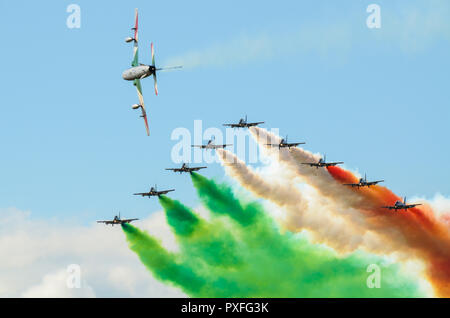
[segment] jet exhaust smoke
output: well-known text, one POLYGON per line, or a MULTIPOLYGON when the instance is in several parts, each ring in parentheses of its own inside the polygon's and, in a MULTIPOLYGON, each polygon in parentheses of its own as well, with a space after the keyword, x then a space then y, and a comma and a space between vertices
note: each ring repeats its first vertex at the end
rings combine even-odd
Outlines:
MULTIPOLYGON (((404 212, 392 212, 380 207, 391 205, 401 198, 385 187, 377 185, 367 188, 358 189, 345 187, 341 183, 355 183, 359 179, 352 173, 342 168, 334 166, 317 169, 301 164, 305 162, 313 162, 319 160, 317 156, 301 148, 293 148, 276 157, 294 172, 300 181, 305 183, 316 189, 322 197, 328 199, 343 212, 342 216, 354 224, 374 233, 388 243, 387 248, 394 252, 400 253, 402 257, 417 258, 425 262, 427 268, 425 274, 434 287, 437 296, 450 297, 450 230, 444 218, 438 218, 436 214, 428 204, 416 207, 404 212)), ((249 129, 261 148, 265 148, 265 139, 270 138, 280 138, 261 128, 255 127, 249 129)), ((384 251, 376 248, 371 250, 379 253, 384 251)))
POLYGON ((167 252, 155 238, 131 225, 126 224, 122 226, 130 247, 156 278, 179 287, 190 296, 197 297, 418 297, 426 295, 414 277, 402 273, 397 265, 387 263, 383 258, 359 252, 344 256, 340 256, 326 247, 312 244, 302 235, 293 235, 288 232, 282 233, 260 204, 256 202, 244 202, 236 196, 231 187, 193 173, 192 180, 202 203, 211 212, 211 218, 207 221, 198 216, 193 210, 174 200, 161 195, 160 201, 166 213, 167 220, 176 235, 180 250, 177 254, 167 252), (382 269, 383 288, 367 288, 368 274, 366 269, 370 264, 378 264, 382 269))
MULTIPOLYGON (((288 174, 289 180, 283 179, 284 183, 280 183, 275 178, 280 175, 277 170, 270 176, 270 180, 266 180, 248 167, 234 154, 226 150, 218 150, 217 153, 228 174, 235 179, 245 188, 257 196, 272 202, 285 209, 285 217, 281 219, 282 225, 290 231, 299 232, 304 229, 308 230, 312 234, 314 242, 323 243, 342 253, 355 251, 358 247, 372 252, 382 250, 387 245, 376 234, 361 227, 356 226, 341 216, 341 212, 334 204, 312 192, 305 194, 298 190, 292 180, 296 178, 288 174), (230 160, 234 164, 229 164, 230 160)), ((388 249, 383 251, 388 253, 392 251, 388 249)))

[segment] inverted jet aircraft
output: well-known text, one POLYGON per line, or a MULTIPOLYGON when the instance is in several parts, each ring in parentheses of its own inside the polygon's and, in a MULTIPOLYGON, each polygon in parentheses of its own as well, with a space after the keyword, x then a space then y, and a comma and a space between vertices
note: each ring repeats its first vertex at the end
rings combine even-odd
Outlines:
POLYGON ((215 144, 213 139, 210 139, 206 145, 193 145, 190 147, 197 147, 203 149, 223 149, 227 147, 228 146, 232 146, 231 144, 227 144, 217 145, 215 144))
POLYGON ((160 191, 157 190, 157 186, 156 185, 153 187, 151 187, 149 192, 139 193, 135 193, 132 195, 139 195, 143 197, 148 196, 146 197, 158 196, 158 197, 164 194, 166 194, 172 191, 175 191, 175 189, 166 190, 160 191))
POLYGON ((291 147, 295 147, 301 144, 305 144, 305 142, 291 143, 288 142, 288 136, 286 136, 286 138, 281 139, 280 143, 276 144, 266 144, 267 146, 274 147, 278 147, 279 149, 283 148, 287 148, 290 149, 291 147))
POLYGON ((325 167, 334 166, 345 163, 343 162, 326 162, 326 156, 325 154, 324 158, 320 158, 318 162, 312 163, 301 163, 304 165, 308 165, 312 167, 316 167, 317 169, 321 167, 325 167))
POLYGON ((413 208, 423 204, 406 204, 406 196, 403 201, 404 202, 397 200, 394 205, 390 206, 384 206, 381 208, 386 208, 386 209, 398 211, 398 210, 402 210, 406 211, 411 208, 413 208))
POLYGON ((113 220, 107 220, 97 221, 97 223, 104 223, 104 224, 113 226, 116 225, 121 225, 125 223, 131 223, 132 221, 139 220, 138 218, 128 219, 123 219, 123 221, 120 217, 120 212, 118 216, 116 215, 113 220))
POLYGON ((381 182, 384 182, 384 180, 371 181, 367 181, 367 178, 365 173, 364 178, 360 178, 358 182, 356 183, 343 184, 343 185, 360 188, 361 187, 369 187, 377 184, 381 182))
POLYGON ((192 172, 207 168, 208 167, 190 167, 187 165, 189 164, 183 163, 181 167, 182 168, 166 168, 166 170, 170 170, 174 172, 178 172, 181 174, 184 172, 188 173, 192 173, 192 172))
POLYGON ((223 126, 227 126, 233 128, 247 128, 259 125, 259 124, 263 124, 265 122, 258 122, 248 123, 247 120, 247 116, 246 114, 245 119, 241 118, 238 123, 227 124, 223 124, 223 126))
POLYGON ((156 68, 155 63, 154 47, 152 42, 151 45, 152 65, 147 65, 139 63, 138 54, 138 11, 139 10, 135 9, 135 26, 130 30, 134 31, 134 37, 127 37, 125 40, 127 43, 134 42, 133 54, 132 67, 124 71, 122 75, 123 79, 126 80, 133 81, 134 86, 136 86, 139 100, 139 104, 132 105, 132 109, 141 109, 141 116, 144 120, 146 128, 147 134, 149 136, 149 130, 147 116, 145 108, 140 80, 149 76, 153 75, 154 83, 155 94, 158 95, 157 81, 156 72, 160 70, 172 69, 177 68, 181 68, 181 66, 172 67, 164 68, 156 68))

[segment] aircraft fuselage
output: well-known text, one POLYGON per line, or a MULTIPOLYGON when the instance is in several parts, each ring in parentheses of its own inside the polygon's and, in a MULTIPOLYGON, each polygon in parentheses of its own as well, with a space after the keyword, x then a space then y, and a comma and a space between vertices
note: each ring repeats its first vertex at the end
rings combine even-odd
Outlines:
POLYGON ((127 80, 132 81, 138 79, 142 79, 146 77, 151 76, 155 71, 156 70, 154 66, 150 65, 140 65, 128 69, 123 72, 122 76, 124 80, 127 80))

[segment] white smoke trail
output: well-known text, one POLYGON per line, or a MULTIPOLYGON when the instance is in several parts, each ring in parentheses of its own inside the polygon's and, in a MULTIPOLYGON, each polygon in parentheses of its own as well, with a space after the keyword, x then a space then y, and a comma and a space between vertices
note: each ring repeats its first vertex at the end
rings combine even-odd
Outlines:
MULTIPOLYGON (((423 207, 420 214, 409 214, 407 218, 396 218, 394 214, 379 213, 379 207, 376 200, 371 200, 363 193, 370 190, 353 191, 342 185, 333 178, 326 169, 305 169, 301 162, 310 162, 318 157, 300 148, 283 151, 279 158, 297 174, 297 176, 316 189, 323 196, 329 199, 335 210, 340 211, 342 216, 356 228, 365 229, 371 233, 376 233, 379 242, 368 240, 364 242, 365 249, 371 252, 387 254, 387 250, 397 253, 397 259, 430 260, 430 254, 437 258, 442 257, 447 257, 447 247, 450 241, 450 233, 445 228, 450 229, 450 218, 448 214, 441 215, 439 220, 430 208, 423 207), (380 246, 379 241, 385 241, 385 246, 380 246), (321 171, 313 174, 314 170, 321 171)), ((265 148, 265 139, 272 134, 261 128, 252 128, 250 131, 257 141, 261 148, 265 148)), ((433 269, 427 269, 429 275, 433 276, 433 281, 441 281, 434 277, 433 269)), ((447 295, 445 289, 440 285, 439 289, 442 294, 447 295)))
POLYGON ((217 149, 218 156, 224 166, 231 176, 237 179, 245 188, 249 188, 256 194, 261 197, 269 197, 280 206, 287 205, 300 205, 304 208, 306 208, 306 203, 302 198, 301 193, 295 188, 293 183, 289 181, 280 183, 275 180, 269 183, 268 183, 259 175, 255 173, 241 160, 235 155, 229 151, 224 149, 217 149), (255 188, 254 185, 258 185, 255 188))
POLYGON ((279 142, 280 138, 272 133, 262 128, 256 127, 251 127, 250 132, 262 149, 266 149, 266 153, 269 153, 272 157, 277 156, 279 160, 285 163, 296 173, 297 177, 301 179, 319 191, 323 195, 329 197, 333 197, 333 199, 345 207, 356 207, 361 203, 362 198, 353 192, 339 184, 334 179, 328 172, 326 169, 319 169, 302 164, 316 162, 320 159, 320 155, 315 154, 296 147, 289 149, 279 149, 275 147, 271 148, 264 147, 264 145, 272 142, 267 142, 267 140, 275 140, 275 144, 279 142))
MULTIPOLYGON (((311 153, 300 148, 285 149, 271 148, 266 146, 267 143, 277 143, 281 138, 261 128, 254 127, 249 130, 262 150, 262 153, 267 155, 274 160, 278 160, 284 164, 294 172, 297 182, 303 182, 317 190, 319 200, 326 199, 326 203, 317 204, 315 208, 319 210, 328 204, 327 210, 337 211, 334 214, 344 217, 354 228, 371 233, 364 237, 363 247, 369 251, 376 253, 389 253, 388 251, 399 253, 402 257, 411 253, 412 247, 405 243, 405 238, 400 230, 397 226, 391 224, 388 219, 381 217, 370 210, 373 203, 361 196, 338 183, 328 172, 326 169, 320 169, 312 168, 306 165, 301 165, 300 162, 316 162, 321 156, 311 153), (385 241, 385 246, 380 246, 380 241, 385 241), (370 237, 379 237, 375 241, 368 238, 370 237)), ((299 223, 301 219, 292 214, 291 224, 296 224, 296 219, 299 223)))
POLYGON ((450 198, 444 197, 442 194, 438 193, 432 198, 430 199, 423 197, 417 197, 411 198, 411 202, 425 202, 429 204, 437 218, 441 223, 446 225, 450 232, 450 198))
MULTIPOLYGON (((327 169, 321 168, 317 169, 301 163, 308 162, 316 162, 320 157, 298 147, 287 150, 275 150, 281 154, 277 157, 294 171, 299 178, 316 189, 322 195, 330 199, 343 216, 346 216, 354 224, 385 236, 396 249, 410 250, 410 247, 404 243, 405 238, 398 226, 392 223, 389 219, 375 213, 372 210, 380 207, 374 205, 375 203, 369 200, 363 195, 344 186, 335 180, 330 174, 327 169)), ((278 137, 264 129, 256 127, 251 127, 250 131, 252 135, 257 141, 261 148, 265 148, 265 140, 278 137)), ((266 151, 275 151, 270 149, 266 151)), ((361 191, 366 191, 362 188, 361 191)))
POLYGON ((450 6, 447 0, 430 0, 404 4, 400 7, 393 7, 383 13, 384 21, 389 21, 389 27, 383 27, 370 36, 363 28, 357 30, 349 21, 355 21, 360 18, 360 10, 354 18, 338 19, 324 23, 305 21, 296 27, 277 32, 267 31, 256 34, 248 34, 242 33, 230 39, 208 45, 203 48, 193 48, 184 53, 169 58, 162 64, 171 65, 182 65, 186 68, 207 67, 227 67, 251 63, 258 63, 277 58, 295 57, 296 60, 306 60, 301 57, 312 54, 330 62, 341 63, 346 60, 347 56, 355 42, 359 43, 369 36, 376 40, 382 41, 390 49, 394 46, 401 49, 404 54, 416 53, 433 47, 436 42, 448 41, 450 37, 450 30, 448 18, 450 11, 450 6))
POLYGON ((357 227, 343 217, 341 212, 333 202, 321 196, 313 189, 305 188, 301 193, 293 182, 295 176, 291 175, 283 179, 283 183, 277 181, 278 174, 275 170, 268 181, 251 169, 239 158, 227 150, 218 150, 217 154, 229 175, 239 181, 241 185, 259 197, 266 199, 283 208, 286 213, 281 219, 282 224, 288 231, 297 232, 307 230, 310 234, 313 241, 317 243, 323 243, 341 253, 351 252, 359 248, 386 253, 393 252, 386 246, 389 246, 374 233, 362 227, 357 227))
MULTIPOLYGON (((383 256, 388 256, 391 260, 400 262, 408 270, 412 267, 418 277, 425 277, 433 283, 432 287, 436 295, 448 295, 446 284, 445 270, 439 267, 441 263, 429 263, 435 259, 440 260, 447 255, 446 249, 448 245, 444 235, 436 237, 426 229, 421 230, 420 224, 410 218, 396 218, 394 214, 380 214, 374 210, 361 208, 362 201, 355 198, 359 192, 343 191, 344 187, 333 179, 326 169, 318 169, 327 173, 311 173, 311 169, 299 168, 298 160, 317 160, 318 156, 299 148, 298 152, 286 150, 278 151, 266 146, 267 143, 275 143, 280 140, 278 136, 271 135, 266 131, 259 129, 250 129, 262 150, 262 154, 266 154, 273 160, 277 160, 292 173, 284 177, 285 183, 277 180, 278 175, 259 175, 247 167, 244 162, 232 157, 231 153, 221 152, 222 157, 226 157, 236 164, 230 165, 225 164, 228 173, 240 182, 243 186, 257 195, 281 206, 285 216, 281 221, 285 228, 293 232, 307 232, 314 243, 322 243, 334 249, 339 253, 346 253, 361 250, 383 256), (303 208, 298 206, 279 202, 277 198, 272 196, 271 192, 280 194, 280 191, 299 191, 294 183, 298 181, 306 183, 311 191, 300 191, 303 208), (283 186, 275 190, 270 188, 270 184, 275 181, 283 186), (419 226, 417 230, 405 233, 405 229, 413 226, 419 226), (439 275, 444 275, 444 282, 439 275)), ((443 228, 436 227, 439 232, 443 228)))

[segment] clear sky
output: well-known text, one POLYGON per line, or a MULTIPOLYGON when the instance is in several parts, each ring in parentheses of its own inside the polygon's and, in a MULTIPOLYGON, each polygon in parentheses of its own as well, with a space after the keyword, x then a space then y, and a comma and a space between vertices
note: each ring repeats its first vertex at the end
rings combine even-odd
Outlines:
MULTIPOLYGON (((0 159, 0 207, 32 211, 33 218, 56 218, 88 223, 111 216, 119 209, 126 217, 144 217, 160 208, 157 201, 136 197, 131 194, 147 190, 153 184, 177 189, 171 196, 193 206, 197 201, 188 176, 166 172, 164 168, 171 167, 172 131, 179 126, 193 130, 193 121, 201 118, 204 127, 222 127, 222 123, 234 121, 247 114, 250 120, 264 120, 267 128, 278 128, 292 140, 307 141, 306 149, 327 154, 328 160, 343 160, 348 168, 368 173, 368 178, 381 179, 399 195, 433 197, 437 192, 449 196, 450 171, 446 166, 450 159, 449 140, 450 100, 449 80, 450 68, 450 3, 446 1, 333 1, 120 1, 2 1, 0 7, 1 62, 0 159), (150 42, 155 42, 157 65, 183 62, 184 70, 159 74, 159 96, 154 96, 152 79, 141 80, 149 116, 151 136, 146 136, 142 121, 130 106, 137 102, 136 89, 120 75, 131 64, 132 48, 124 40, 133 24, 135 6, 140 10, 140 58, 142 63, 151 63, 150 42), (81 9, 81 29, 69 29, 66 25, 67 5, 77 3, 81 9), (366 7, 372 3, 381 5, 381 29, 368 29, 366 7)), ((203 173, 221 179, 225 173, 218 164, 213 164, 203 173)))

